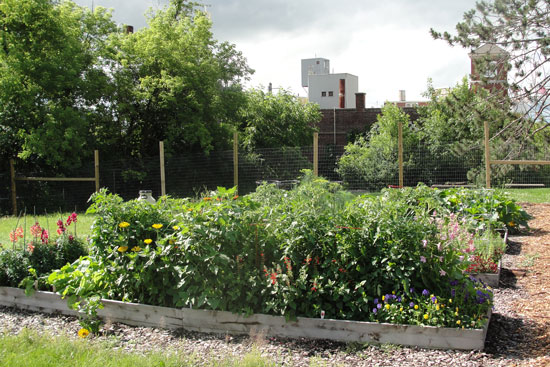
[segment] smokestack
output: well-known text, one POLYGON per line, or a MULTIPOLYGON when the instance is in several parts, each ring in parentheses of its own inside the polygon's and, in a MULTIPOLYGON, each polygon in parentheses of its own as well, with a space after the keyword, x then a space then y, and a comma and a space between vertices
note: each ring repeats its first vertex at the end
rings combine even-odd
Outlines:
POLYGON ((406 94, 405 90, 399 90, 399 101, 401 102, 405 102, 406 100, 406 94))
POLYGON ((132 34, 134 31, 134 27, 130 25, 126 25, 125 28, 125 33, 128 34, 132 34))
POLYGON ((365 110, 365 97, 366 93, 355 93, 356 99, 356 109, 357 111, 361 111, 365 110))
POLYGON ((339 108, 345 108, 345 79, 340 79, 339 82, 339 108))

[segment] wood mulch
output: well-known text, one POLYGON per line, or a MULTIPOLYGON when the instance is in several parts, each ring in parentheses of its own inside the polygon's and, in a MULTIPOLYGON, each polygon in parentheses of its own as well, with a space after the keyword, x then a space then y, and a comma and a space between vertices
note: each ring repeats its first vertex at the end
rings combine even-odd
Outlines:
POLYGON ((515 236, 510 236, 508 255, 509 264, 505 264, 501 280, 501 288, 517 289, 521 289, 521 297, 515 297, 510 304, 514 317, 507 320, 497 319, 495 325, 489 332, 501 334, 497 338, 508 339, 510 343, 497 343, 501 346, 505 345, 504 349, 492 351, 512 358, 517 366, 550 366, 550 204, 535 204, 521 203, 522 207, 534 218, 529 221, 530 230, 515 236))

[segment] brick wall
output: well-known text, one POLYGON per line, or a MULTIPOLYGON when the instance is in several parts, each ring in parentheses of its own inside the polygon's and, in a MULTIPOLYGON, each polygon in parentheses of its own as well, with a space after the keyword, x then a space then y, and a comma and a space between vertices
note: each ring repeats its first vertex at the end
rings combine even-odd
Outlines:
MULTIPOLYGON (((347 139, 352 134, 368 131, 376 121, 378 115, 382 113, 380 108, 368 108, 364 109, 325 109, 321 110, 322 114, 322 118, 317 126, 319 129, 319 145, 328 145, 332 144, 339 145, 344 145, 348 143, 347 139)), ((410 116, 411 121, 417 120, 419 116, 416 108, 407 107, 402 109, 410 116)))

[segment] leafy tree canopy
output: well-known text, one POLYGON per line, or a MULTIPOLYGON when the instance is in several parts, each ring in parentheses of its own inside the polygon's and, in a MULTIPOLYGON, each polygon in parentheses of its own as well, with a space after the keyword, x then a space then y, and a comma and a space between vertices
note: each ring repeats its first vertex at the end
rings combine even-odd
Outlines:
POLYGON ((114 25, 110 19, 110 13, 100 8, 94 13, 71 2, 55 3, 51 1, 29 0, 5 0, 0 3, 0 128, 4 140, 10 140, 10 145, 1 145, 0 154, 6 158, 18 155, 25 159, 35 154, 54 166, 67 166, 78 165, 81 149, 85 145, 89 122, 85 114, 100 98, 92 86, 105 76, 104 71, 98 67, 101 45, 105 40, 105 34, 114 30, 114 25))
POLYGON ((322 118, 318 104, 308 103, 304 104, 295 96, 285 90, 279 90, 277 94, 266 93, 258 89, 252 89, 246 92, 246 104, 240 109, 240 115, 243 133, 242 144, 249 153, 259 148, 277 148, 285 146, 299 147, 304 146, 311 146, 313 134, 316 130, 315 125, 322 118))
POLYGON ((480 71, 496 71, 491 69, 500 68, 508 72, 508 80, 506 84, 507 95, 494 90, 488 100, 496 106, 506 109, 510 100, 514 106, 514 110, 519 113, 518 117, 502 128, 496 135, 507 135, 507 141, 520 140, 547 127, 550 115, 548 109, 550 101, 549 86, 550 76, 549 72, 550 38, 550 3, 546 0, 496 0, 492 1, 479 1, 475 8, 465 13, 463 21, 457 24, 455 35, 430 30, 434 38, 446 40, 450 45, 458 44, 473 50, 485 44, 498 46, 509 54, 500 66, 482 59, 479 64, 480 71))

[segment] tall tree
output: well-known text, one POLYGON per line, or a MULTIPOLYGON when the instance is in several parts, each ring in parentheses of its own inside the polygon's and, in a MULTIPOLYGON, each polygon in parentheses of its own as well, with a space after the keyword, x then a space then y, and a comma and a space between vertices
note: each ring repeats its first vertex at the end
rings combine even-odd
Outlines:
POLYGON ((242 83, 252 72, 241 53, 232 44, 216 42, 211 31, 212 22, 206 14, 198 10, 190 2, 173 0, 168 7, 148 14, 148 27, 131 34, 118 34, 111 39, 113 49, 117 51, 113 58, 112 77, 114 90, 110 100, 114 122, 108 131, 113 132, 110 142, 126 148, 126 153, 136 156, 155 154, 158 150, 158 140, 165 140, 170 150, 174 153, 204 151, 224 147, 236 122, 236 114, 239 107, 244 102, 242 83))
MULTIPOLYGON (((455 35, 430 30, 434 38, 446 40, 450 45, 458 44, 473 50, 485 44, 498 46, 508 52, 508 58, 502 60, 504 64, 500 65, 483 58, 477 63, 481 74, 493 74, 500 68, 508 71, 508 80, 505 86, 507 95, 495 90, 488 99, 495 107, 507 108, 511 104, 516 112, 520 113, 519 117, 511 121, 496 134, 505 136, 508 141, 526 141, 526 138, 547 127, 550 116, 550 90, 549 56, 550 52, 550 2, 546 0, 495 0, 491 2, 479 1, 475 8, 465 13, 463 21, 457 24, 455 35)), ((509 156, 517 155, 525 145, 520 143, 517 149, 510 152, 509 156)))
POLYGON ((251 153, 259 148, 299 147, 312 145, 312 134, 316 131, 315 124, 320 121, 321 115, 318 104, 302 103, 298 98, 287 91, 280 89, 276 94, 266 93, 259 89, 252 89, 246 92, 246 104, 240 109, 240 117, 242 124, 243 136, 242 140, 244 148, 251 153))
POLYGON ((10 145, 1 145, 0 154, 5 158, 18 156, 27 160, 32 156, 54 167, 67 167, 78 166, 81 158, 86 155, 89 122, 88 113, 101 97, 96 87, 106 73, 98 66, 97 61, 107 34, 115 28, 109 13, 100 8, 95 14, 70 2, 58 2, 42 0, 5 0, 0 3, 0 127, 4 140, 10 140, 10 145))

